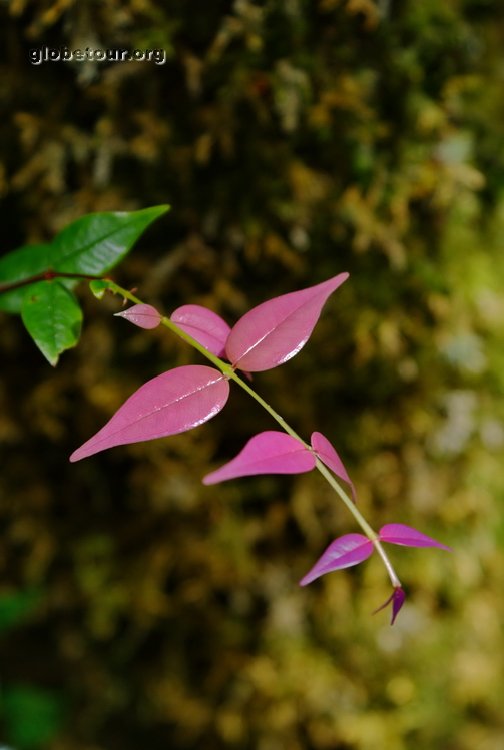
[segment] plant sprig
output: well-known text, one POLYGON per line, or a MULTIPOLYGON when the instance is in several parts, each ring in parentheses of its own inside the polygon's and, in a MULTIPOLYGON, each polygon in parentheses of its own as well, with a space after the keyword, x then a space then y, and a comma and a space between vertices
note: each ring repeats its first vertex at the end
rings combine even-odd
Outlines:
POLYGON ((79 341, 83 313, 72 289, 79 281, 88 280, 94 296, 101 298, 108 290, 133 305, 115 314, 146 330, 163 325, 203 355, 213 365, 188 365, 171 369, 145 383, 124 403, 100 430, 73 453, 69 460, 74 462, 115 446, 174 435, 203 424, 221 411, 227 402, 231 383, 235 383, 268 413, 282 430, 268 430, 252 437, 233 460, 202 478, 205 485, 258 474, 297 474, 317 469, 348 509, 363 533, 348 533, 334 540, 299 584, 304 586, 327 573, 362 563, 376 550, 384 565, 393 587, 392 594, 377 611, 392 603, 392 624, 405 601, 404 589, 383 545, 389 543, 403 546, 449 548, 411 527, 396 523, 388 524, 375 531, 357 507, 355 488, 341 459, 329 440, 319 432, 313 432, 309 442, 305 441, 263 397, 253 389, 247 377, 248 373, 266 370, 282 364, 298 353, 308 340, 328 298, 349 276, 344 272, 314 286, 271 299, 248 311, 231 327, 217 313, 198 305, 186 304, 166 316, 104 275, 126 255, 148 225, 167 210, 169 206, 158 206, 139 211, 91 214, 75 221, 59 233, 50 244, 25 246, 0 258, 0 310, 20 315, 28 331, 49 362, 55 366, 61 353, 79 341))
POLYGON ((165 316, 131 292, 110 280, 92 282, 91 287, 100 297, 107 289, 134 305, 116 314, 145 329, 163 325, 199 352, 219 370, 195 364, 174 368, 147 382, 126 401, 103 428, 73 453, 70 460, 76 461, 113 446, 171 435, 193 428, 213 417, 225 406, 229 391, 229 381, 234 382, 267 411, 283 430, 262 432, 251 438, 237 456, 222 467, 204 477, 202 482, 209 484, 245 476, 269 473, 292 474, 317 469, 347 507, 364 534, 347 534, 333 541, 300 583, 306 585, 326 573, 352 566, 364 561, 376 550, 384 565, 393 587, 393 593, 376 612, 392 603, 392 625, 406 600, 402 584, 382 543, 416 547, 435 547, 449 550, 447 546, 404 524, 387 524, 376 532, 357 507, 355 489, 341 460, 331 443, 321 433, 313 432, 310 444, 303 440, 276 410, 258 394, 238 372, 270 369, 288 360, 302 348, 310 336, 328 296, 346 280, 349 274, 341 274, 318 285, 269 300, 246 313, 232 328, 212 311, 198 305, 186 305, 174 311, 170 317, 165 316), (352 498, 341 484, 351 487, 352 498))

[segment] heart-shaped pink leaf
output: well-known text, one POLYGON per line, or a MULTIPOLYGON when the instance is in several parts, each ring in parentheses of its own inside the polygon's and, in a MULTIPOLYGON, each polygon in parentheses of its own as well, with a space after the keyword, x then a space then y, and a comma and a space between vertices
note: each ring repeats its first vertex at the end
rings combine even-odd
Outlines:
POLYGON ((135 325, 145 329, 152 329, 158 326, 161 320, 161 315, 153 306, 143 303, 141 304, 137 304, 120 312, 115 313, 115 316, 122 317, 135 325))
POLYGON ((105 426, 71 455, 70 461, 74 462, 114 446, 144 441, 176 434, 189 430, 209 420, 221 410, 227 401, 229 393, 229 383, 220 372, 213 368, 203 365, 187 365, 172 369, 163 373, 144 384, 122 405, 105 426))
POLYGON ((365 560, 373 553, 373 544, 368 538, 361 534, 355 533, 351 533, 338 538, 332 542, 314 566, 300 582, 300 585, 305 586, 326 573, 356 565, 365 560))
POLYGON ((239 477, 266 474, 293 474, 306 472, 312 470, 315 465, 315 458, 312 452, 297 439, 279 431, 266 431, 251 438, 236 457, 220 468, 210 473, 203 478, 203 483, 207 485, 239 477))
POLYGON ((261 304, 244 314, 232 328, 226 343, 226 355, 234 367, 252 372, 270 369, 288 360, 300 351, 309 338, 320 315, 323 306, 327 299, 348 277, 348 273, 342 273, 313 287, 279 296, 261 304))
POLYGON ((396 524, 388 524, 382 527, 379 532, 379 539, 384 542, 392 543, 398 545, 414 547, 435 547, 449 551, 452 551, 451 548, 433 539, 411 527, 401 524, 396 524))
POLYGON ((230 330, 229 325, 216 313, 202 306, 193 304, 187 304, 178 308, 171 314, 170 319, 212 353, 219 357, 223 355, 225 351, 225 346, 230 330))
POLYGON ((333 446, 325 436, 319 432, 314 432, 311 437, 311 444, 313 449, 320 460, 329 468, 333 471, 335 475, 350 485, 354 502, 356 501, 356 493, 355 488, 339 456, 333 446))

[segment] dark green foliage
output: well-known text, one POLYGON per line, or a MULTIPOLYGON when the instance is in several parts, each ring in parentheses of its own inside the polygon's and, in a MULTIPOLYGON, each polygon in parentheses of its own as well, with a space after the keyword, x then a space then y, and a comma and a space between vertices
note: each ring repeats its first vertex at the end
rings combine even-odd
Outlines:
POLYGON ((166 212, 169 206, 157 206, 134 212, 107 212, 90 214, 75 221, 61 231, 50 244, 25 246, 7 253, 0 261, 0 310, 21 314, 24 325, 48 361, 54 366, 63 351, 76 345, 80 336, 82 313, 78 302, 71 290, 79 280, 70 278, 73 273, 82 278, 88 276, 103 276, 125 256, 139 236, 153 220, 166 212), (33 283, 21 284, 32 279, 33 283), (51 278, 51 274, 55 274, 58 278, 51 278))

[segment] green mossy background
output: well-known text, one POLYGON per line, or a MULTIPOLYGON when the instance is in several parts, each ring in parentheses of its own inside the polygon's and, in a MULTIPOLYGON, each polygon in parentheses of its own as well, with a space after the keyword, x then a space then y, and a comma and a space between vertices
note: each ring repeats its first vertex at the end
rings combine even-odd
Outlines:
POLYGON ((254 377, 255 387, 305 436, 319 429, 334 442, 358 488, 360 508, 376 528, 393 521, 411 524, 453 546, 454 553, 394 548, 391 553, 408 592, 407 604, 392 629, 386 613, 369 615, 391 592, 379 559, 325 578, 304 590, 296 584, 335 535, 356 530, 351 518, 318 476, 253 478, 205 488, 199 480, 272 422, 245 395, 234 391, 225 411, 208 425, 175 438, 120 448, 70 466, 67 455, 99 428, 136 386, 163 370, 200 359, 164 331, 143 332, 111 317, 118 300, 97 301, 80 286, 86 316, 82 342, 53 371, 34 347, 17 319, 0 314, 0 740, 16 750, 189 750, 493 750, 504 745, 504 609, 503 596, 504 308, 504 8, 498 0, 234 0, 92 2, 11 0, 0 7, 0 181, 3 251, 46 240, 72 220, 91 211, 130 210, 167 202, 174 208, 148 231, 114 276, 167 313, 187 301, 207 305, 232 322, 252 305, 347 270, 352 277, 330 300, 308 346, 286 366, 254 377), (29 50, 42 47, 165 49, 166 64, 30 63, 29 50))

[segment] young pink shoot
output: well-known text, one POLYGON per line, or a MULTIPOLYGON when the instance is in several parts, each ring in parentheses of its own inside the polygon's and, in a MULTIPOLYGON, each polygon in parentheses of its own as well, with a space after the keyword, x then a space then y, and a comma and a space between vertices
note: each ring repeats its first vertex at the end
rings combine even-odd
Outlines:
POLYGON ((206 475, 203 479, 204 484, 209 485, 239 477, 266 474, 295 474, 310 471, 315 467, 316 460, 310 449, 299 440, 287 434, 277 431, 266 431, 251 438, 236 457, 218 469, 206 475))
POLYGON ((356 492, 353 484, 342 461, 334 448, 327 438, 319 432, 314 432, 311 437, 311 444, 314 451, 320 460, 330 469, 334 472, 334 474, 349 485, 351 489, 354 502, 356 501, 356 492))
POLYGON ((161 314, 151 305, 141 303, 143 304, 136 304, 125 310, 115 313, 115 316, 124 318, 135 325, 144 329, 152 329, 158 326, 161 321, 161 314))
POLYGON ((298 353, 308 340, 318 320, 323 306, 328 298, 348 277, 348 273, 341 273, 333 278, 311 287, 279 296, 260 304, 243 315, 232 328, 226 343, 226 355, 235 368, 252 372, 270 369, 288 360, 298 353))
POLYGON ((384 609, 392 602, 392 615, 390 624, 393 625, 395 621, 397 616, 403 605, 405 600, 405 593, 401 586, 396 586, 391 594, 384 603, 374 610, 372 614, 375 614, 380 611, 384 609))
POLYGON ((238 455, 219 469, 205 476, 203 480, 203 484, 213 484, 218 482, 241 477, 262 474, 287 474, 302 473, 315 469, 317 455, 337 476, 353 486, 344 466, 334 448, 321 433, 312 433, 312 450, 299 438, 277 431, 268 431, 251 438, 238 455))
POLYGON ((170 316, 170 320, 195 339, 208 350, 219 357, 225 354, 225 347, 228 336, 231 330, 230 326, 216 313, 202 306, 193 304, 187 304, 176 309, 170 316))
POLYGON ((215 369, 204 365, 185 365, 165 372, 144 384, 119 408, 106 425, 71 455, 70 461, 74 462, 115 446, 145 441, 177 434, 191 429, 211 419, 224 407, 229 395, 229 384, 222 374, 215 369))

